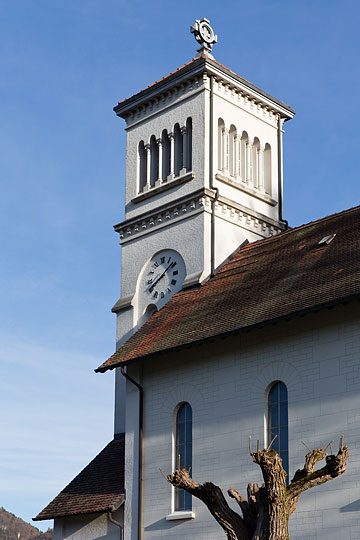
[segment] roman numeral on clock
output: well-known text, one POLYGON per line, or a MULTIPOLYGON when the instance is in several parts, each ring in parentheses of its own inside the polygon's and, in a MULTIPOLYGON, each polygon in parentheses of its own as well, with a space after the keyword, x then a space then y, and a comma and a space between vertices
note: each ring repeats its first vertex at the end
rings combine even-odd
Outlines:
POLYGON ((172 279, 171 284, 172 285, 176 285, 177 281, 174 279, 172 279))

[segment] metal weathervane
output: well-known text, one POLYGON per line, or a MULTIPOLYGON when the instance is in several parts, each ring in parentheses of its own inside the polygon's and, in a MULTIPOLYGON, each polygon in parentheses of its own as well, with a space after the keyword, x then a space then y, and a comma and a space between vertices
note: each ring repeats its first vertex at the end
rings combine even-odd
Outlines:
POLYGON ((193 33, 195 38, 200 45, 200 48, 197 50, 198 54, 194 57, 197 58, 204 54, 212 58, 211 52, 213 44, 217 42, 217 36, 210 25, 210 21, 205 18, 200 19, 202 20, 196 20, 194 24, 190 28, 191 33, 193 33))

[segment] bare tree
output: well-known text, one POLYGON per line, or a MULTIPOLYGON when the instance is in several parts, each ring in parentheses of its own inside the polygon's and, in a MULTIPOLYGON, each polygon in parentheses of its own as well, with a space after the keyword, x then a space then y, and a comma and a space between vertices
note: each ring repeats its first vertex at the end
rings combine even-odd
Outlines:
POLYGON ((286 473, 282 466, 282 458, 270 447, 255 452, 249 451, 253 461, 260 466, 264 481, 260 488, 257 483, 248 483, 247 499, 231 487, 228 491, 228 495, 238 503, 242 515, 232 510, 229 506, 220 487, 210 482, 199 484, 191 478, 190 472, 184 469, 177 469, 166 477, 173 486, 183 489, 204 502, 213 516, 223 529, 228 540, 289 540, 288 525, 289 518, 296 508, 297 502, 303 492, 339 476, 345 472, 348 455, 348 448, 343 445, 343 437, 341 437, 338 453, 328 455, 325 448, 311 450, 306 454, 304 467, 296 472, 290 484, 286 485, 286 473), (315 471, 316 464, 325 458, 325 466, 315 471))

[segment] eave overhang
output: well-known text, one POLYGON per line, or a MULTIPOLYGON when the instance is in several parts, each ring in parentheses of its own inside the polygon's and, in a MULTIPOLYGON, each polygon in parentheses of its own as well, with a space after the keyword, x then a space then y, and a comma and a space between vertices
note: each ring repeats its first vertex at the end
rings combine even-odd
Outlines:
POLYGON ((190 62, 164 78, 129 98, 118 103, 114 108, 115 113, 119 116, 125 119, 135 109, 144 106, 144 104, 169 91, 176 86, 182 84, 189 79, 193 78, 205 73, 209 76, 214 76, 217 80, 222 81, 230 87, 236 89, 262 105, 275 113, 280 115, 283 119, 288 120, 294 116, 295 112, 290 106, 273 97, 264 91, 238 75, 215 60, 203 55, 203 56, 190 62))
POLYGON ((247 326, 237 328, 232 330, 182 344, 136 357, 126 361, 120 361, 108 366, 101 365, 93 371, 99 373, 103 373, 121 366, 125 366, 160 355, 169 354, 193 347, 202 345, 206 343, 212 342, 242 333, 246 333, 256 329, 260 329, 271 325, 275 325, 281 322, 288 321, 298 317, 303 317, 309 314, 318 312, 326 309, 330 309, 342 304, 345 305, 354 301, 360 301, 360 293, 358 293, 347 297, 336 299, 332 301, 312 306, 296 311, 292 312, 247 326))

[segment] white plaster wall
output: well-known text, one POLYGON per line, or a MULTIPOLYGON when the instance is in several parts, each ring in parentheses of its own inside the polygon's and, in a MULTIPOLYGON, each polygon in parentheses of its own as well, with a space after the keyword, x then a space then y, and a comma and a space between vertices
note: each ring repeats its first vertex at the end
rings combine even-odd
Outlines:
MULTIPOLYGON (((202 503, 193 498, 193 506, 196 516, 194 520, 166 521, 165 516, 171 512, 171 487, 160 474, 159 467, 167 474, 172 470, 172 436, 174 407, 181 401, 189 401, 193 410, 193 477, 200 482, 210 480, 220 485, 225 491, 231 485, 244 494, 249 481, 261 482, 260 470, 252 461, 248 452, 248 435, 264 444, 264 402, 265 390, 271 382, 281 379, 287 385, 289 397, 289 432, 290 476, 302 465, 306 451, 300 440, 312 447, 322 446, 344 434, 350 453, 348 469, 345 475, 304 494, 299 502, 297 510, 290 520, 291 540, 354 540, 360 538, 360 397, 360 318, 357 305, 349 305, 280 324, 166 356, 149 359, 143 365, 141 378, 145 392, 144 433, 145 437, 143 478, 144 484, 144 540, 192 538, 198 540, 221 538, 223 533, 202 503)), ((130 375, 135 367, 129 366, 130 375)))
MULTIPOLYGON (((121 294, 122 298, 135 295, 139 275, 145 264, 150 260, 152 256, 160 250, 170 248, 177 251, 184 259, 186 270, 186 280, 195 275, 209 275, 210 255, 209 251, 210 247, 210 214, 202 212, 174 224, 133 240, 122 247, 122 277, 121 294)), ((129 309, 119 312, 117 318, 117 345, 126 340, 134 331, 136 324, 136 310, 130 307, 129 309)), ((136 295, 133 299, 133 306, 137 300, 136 295)))
MULTIPOLYGON (((138 497, 139 459, 139 390, 134 384, 127 380, 126 383, 126 413, 125 425, 126 429, 125 442, 125 488, 126 498, 124 506, 124 540, 134 540, 138 538, 138 497)), ((133 366, 131 373, 132 378, 142 384, 142 380, 137 366, 133 366)))
POLYGON ((127 243, 122 246, 122 279, 121 292, 122 298, 135 293, 138 278, 141 270, 150 258, 157 252, 163 249, 173 249, 180 253, 185 263, 187 276, 202 271, 204 264, 204 226, 205 214, 202 212, 188 218, 153 232, 150 231, 147 235, 135 239, 131 242, 127 243))
MULTIPOLYGON (((75 516, 57 519, 54 520, 54 540, 101 540, 106 538, 106 540, 120 540, 120 528, 109 521, 107 514, 92 513, 79 516, 75 516)), ((113 518, 123 524, 123 507, 120 507, 116 512, 112 513, 113 518)))
POLYGON ((126 382, 125 378, 122 374, 120 368, 115 368, 115 392, 114 415, 114 434, 120 434, 125 432, 125 418, 126 396, 126 382))
MULTIPOLYGON (((214 187, 218 188, 220 194, 226 198, 242 205, 251 211, 252 210, 265 216, 277 221, 279 216, 278 204, 273 205, 254 196, 221 181, 214 179, 214 187)), ((277 187, 276 189, 276 202, 277 200, 277 187)), ((240 180, 238 185, 241 185, 240 180)), ((277 176, 276 178, 276 185, 277 183, 277 176)))
POLYGON ((262 239, 261 230, 259 225, 259 234, 257 234, 244 228, 237 226, 230 222, 217 216, 215 223, 215 269, 217 268, 239 248, 245 241, 252 242, 262 239))
MULTIPOLYGON (((122 249, 122 298, 135 293, 139 274, 146 263, 158 250, 170 248, 179 252, 185 262, 187 278, 197 274, 207 276, 210 271, 210 214, 203 212, 169 227, 156 231, 124 245, 122 249)), ((124 431, 125 419, 125 394, 124 379, 119 370, 116 370, 115 385, 115 402, 114 425, 115 433, 120 433, 124 431)), ((116 338, 118 347, 132 335, 136 329, 136 322, 134 318, 136 310, 131 305, 128 309, 121 311, 117 314, 117 325, 116 338)), ((137 300, 136 295, 133 300, 134 305, 137 300)))
POLYGON ((156 115, 127 130, 126 172, 125 217, 127 219, 137 216, 145 212, 155 209, 161 205, 171 202, 200 188, 204 185, 204 177, 208 162, 205 158, 205 146, 208 140, 205 135, 207 118, 206 109, 205 89, 203 87, 201 91, 163 111, 159 111, 156 115), (167 129, 169 134, 178 122, 180 126, 184 126, 188 117, 192 117, 192 170, 195 174, 195 179, 149 198, 141 202, 134 203, 130 202, 138 193, 137 171, 138 155, 138 146, 141 140, 148 143, 152 135, 160 138, 163 130, 167 129))
MULTIPOLYGON (((272 170, 271 174, 272 182, 271 197, 278 202, 278 164, 277 121, 275 115, 264 114, 263 108, 258 109, 257 106, 250 101, 242 98, 234 97, 230 91, 225 92, 224 87, 219 90, 217 83, 214 86, 214 98, 213 139, 214 143, 213 162, 213 169, 215 174, 218 169, 218 119, 222 118, 228 130, 233 123, 237 129, 237 133, 241 137, 243 131, 247 132, 251 143, 256 136, 260 141, 262 148, 267 142, 271 147, 271 164, 272 170)), ((216 186, 224 196, 257 211, 274 219, 278 219, 278 208, 234 188, 221 182, 215 181, 216 186)))

